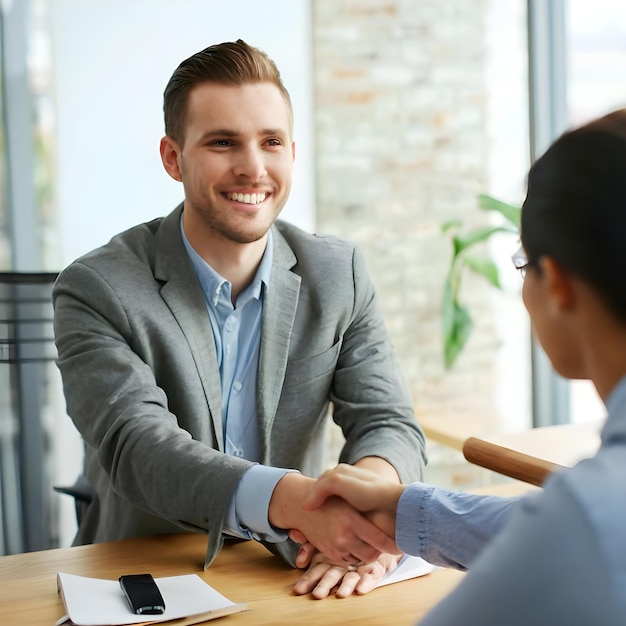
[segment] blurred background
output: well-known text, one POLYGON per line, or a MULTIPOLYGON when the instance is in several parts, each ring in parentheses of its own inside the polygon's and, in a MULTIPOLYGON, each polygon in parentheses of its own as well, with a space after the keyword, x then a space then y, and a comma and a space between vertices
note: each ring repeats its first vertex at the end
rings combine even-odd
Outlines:
MULTIPOLYGON (((365 253, 420 421, 475 431, 513 432, 534 426, 599 418, 604 411, 587 382, 568 383, 556 376, 533 341, 520 296, 521 280, 509 260, 519 245, 516 233, 498 234, 478 245, 476 254, 497 266, 501 288, 496 290, 480 273, 464 272, 460 295, 473 320, 473 332, 453 364, 444 362, 443 292, 452 257, 451 233, 442 227, 453 221, 458 232, 502 224, 500 214, 481 210, 477 198, 485 193, 517 207, 523 202, 528 165, 565 129, 626 104, 626 4, 605 0, 273 0, 2 0, 0 38, 0 273, 41 273, 48 282, 67 264, 129 226, 169 213, 182 199, 182 188, 163 171, 157 146, 163 133, 162 92, 178 62, 212 43, 240 38, 266 51, 276 62, 294 102, 297 157, 292 195, 282 217, 312 232, 338 234, 359 243, 365 253)), ((70 485, 81 470, 82 444, 66 413, 59 377, 49 349, 28 358, 18 355, 16 292, 9 286, 0 296, 0 554, 70 545, 76 526, 72 499, 52 491, 52 485, 70 485)), ((462 490, 493 478, 466 463, 459 452, 430 440, 427 480, 462 490)), ((48 314, 36 316, 44 344, 53 343, 48 314)), ((333 462, 342 439, 331 424, 327 460, 333 462)))

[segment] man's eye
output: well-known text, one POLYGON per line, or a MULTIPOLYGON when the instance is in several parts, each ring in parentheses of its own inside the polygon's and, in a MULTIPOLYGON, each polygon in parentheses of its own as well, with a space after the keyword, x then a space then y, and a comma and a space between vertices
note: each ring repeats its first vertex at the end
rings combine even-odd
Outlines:
POLYGON ((283 144, 282 143, 279 139, 273 138, 267 140, 267 144, 271 146, 280 146, 283 144))
POLYGON ((222 147, 226 147, 231 145, 231 141, 224 139, 219 139, 221 140, 216 140, 211 143, 212 146, 222 147))

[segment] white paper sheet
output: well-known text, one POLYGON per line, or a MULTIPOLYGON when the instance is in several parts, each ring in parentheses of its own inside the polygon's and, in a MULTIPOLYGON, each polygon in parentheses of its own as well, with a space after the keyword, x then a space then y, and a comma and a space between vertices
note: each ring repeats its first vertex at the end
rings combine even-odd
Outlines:
POLYGON ((436 567, 417 556, 404 555, 398 564, 395 570, 385 575, 381 581, 376 588, 386 585, 425 575, 433 571, 436 567))
POLYGON ((120 625, 154 623, 216 611, 221 615, 246 609, 246 605, 235 604, 214 589, 196 574, 159 578, 155 579, 165 602, 165 612, 159 615, 143 616, 132 613, 118 580, 107 580, 90 578, 63 573, 57 573, 58 584, 68 616, 74 625, 82 626, 120 625))

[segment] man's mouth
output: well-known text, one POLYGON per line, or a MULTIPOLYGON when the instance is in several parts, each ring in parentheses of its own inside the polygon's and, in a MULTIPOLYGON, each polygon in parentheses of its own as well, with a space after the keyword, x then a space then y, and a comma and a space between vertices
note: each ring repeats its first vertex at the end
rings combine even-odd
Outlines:
POLYGON ((227 195, 228 199, 242 203, 255 205, 264 202, 267 196, 267 193, 239 193, 233 192, 228 194, 227 195))

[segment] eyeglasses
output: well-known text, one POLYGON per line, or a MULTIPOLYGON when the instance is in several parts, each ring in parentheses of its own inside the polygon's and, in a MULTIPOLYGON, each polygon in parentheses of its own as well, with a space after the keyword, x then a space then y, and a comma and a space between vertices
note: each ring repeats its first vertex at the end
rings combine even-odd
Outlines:
POLYGON ((525 278, 526 273, 529 263, 525 250, 521 247, 512 255, 511 259, 515 268, 519 270, 522 278, 525 278))

